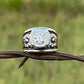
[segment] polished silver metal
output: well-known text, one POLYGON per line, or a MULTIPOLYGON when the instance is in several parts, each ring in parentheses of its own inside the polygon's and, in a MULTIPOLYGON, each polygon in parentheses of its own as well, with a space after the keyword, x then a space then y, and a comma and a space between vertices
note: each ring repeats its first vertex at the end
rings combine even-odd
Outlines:
POLYGON ((47 27, 33 27, 35 28, 31 28, 25 31, 23 37, 23 46, 24 52, 52 52, 57 50, 57 43, 58 45, 57 41, 58 43, 58 38, 56 33, 55 30, 52 29, 47 27))

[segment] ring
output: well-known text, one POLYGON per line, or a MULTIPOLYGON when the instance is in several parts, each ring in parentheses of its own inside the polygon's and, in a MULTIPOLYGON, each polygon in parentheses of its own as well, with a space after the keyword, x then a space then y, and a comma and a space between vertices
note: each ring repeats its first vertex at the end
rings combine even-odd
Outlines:
POLYGON ((24 52, 52 52, 57 50, 58 44, 58 37, 55 31, 55 30, 52 29, 47 27, 33 27, 35 28, 31 28, 25 31, 23 35, 23 48, 24 52))

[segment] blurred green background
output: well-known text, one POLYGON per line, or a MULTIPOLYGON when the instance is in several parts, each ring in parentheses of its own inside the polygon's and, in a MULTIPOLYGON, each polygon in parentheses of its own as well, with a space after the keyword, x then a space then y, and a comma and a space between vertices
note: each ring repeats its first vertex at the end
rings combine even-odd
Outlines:
MULTIPOLYGON (((27 29, 31 27, 38 27, 36 26, 49 27, 55 29, 58 35, 58 40, 59 38, 58 45, 58 50, 59 52, 70 53, 75 55, 79 55, 84 54, 84 10, 84 0, 0 0, 0 51, 10 50, 14 50, 23 51, 22 46, 22 38, 23 32, 27 29)), ((24 66, 20 69, 17 68, 22 59, 23 58, 18 58, 20 59, 10 59, 6 60, 4 59, 0 60, 0 84, 84 84, 84 63, 75 61, 56 61, 52 62, 48 61, 41 61, 37 60, 29 59, 24 66)))

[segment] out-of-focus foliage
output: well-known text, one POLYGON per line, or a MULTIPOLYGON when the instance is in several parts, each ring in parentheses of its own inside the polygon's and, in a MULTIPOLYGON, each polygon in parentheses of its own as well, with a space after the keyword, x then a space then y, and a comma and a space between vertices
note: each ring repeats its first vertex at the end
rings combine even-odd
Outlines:
MULTIPOLYGON (((84 8, 84 0, 0 0, 0 51, 4 50, 14 50, 23 51, 22 48, 22 37, 24 30, 25 30, 31 27, 43 26, 48 27, 55 29, 58 35, 58 51, 61 52, 69 53, 77 55, 84 54, 84 38, 83 40, 84 32, 84 14, 83 16, 84 8)), ((2 60, 0 60, 0 84, 83 84, 84 82, 84 74, 83 76, 84 70, 84 63, 73 61, 58 61, 54 62, 46 61, 42 61, 30 59, 27 62, 19 71, 17 68, 17 67, 22 59, 7 59, 9 60, 4 59, 2 60)))
POLYGON ((21 8, 23 3, 22 4, 22 0, 0 0, 0 8, 3 8, 8 9, 6 8, 11 9, 16 9, 17 10, 21 8))

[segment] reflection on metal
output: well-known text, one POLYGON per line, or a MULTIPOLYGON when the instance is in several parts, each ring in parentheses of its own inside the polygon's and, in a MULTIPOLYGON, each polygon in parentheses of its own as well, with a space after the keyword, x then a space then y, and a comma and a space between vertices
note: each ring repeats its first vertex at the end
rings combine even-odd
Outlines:
POLYGON ((56 30, 50 29, 52 28, 42 27, 34 27, 36 28, 31 28, 25 31, 23 37, 23 46, 24 52, 52 52, 57 50, 57 39, 58 41, 57 35, 55 31, 56 30))

